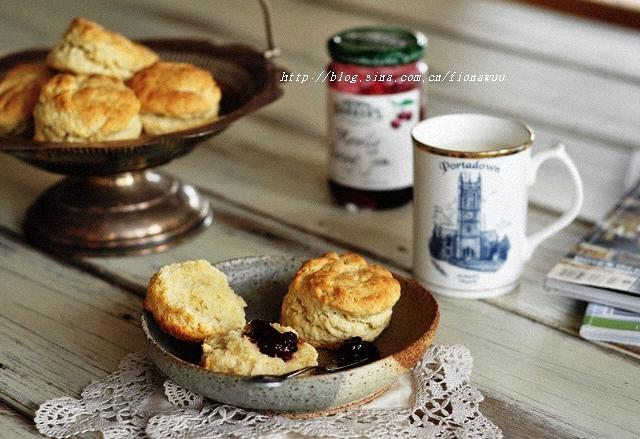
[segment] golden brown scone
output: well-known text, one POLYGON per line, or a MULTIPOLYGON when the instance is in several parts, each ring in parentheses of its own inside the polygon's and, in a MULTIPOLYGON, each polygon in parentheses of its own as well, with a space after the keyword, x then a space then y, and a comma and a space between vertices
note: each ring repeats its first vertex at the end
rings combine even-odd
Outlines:
POLYGON ((98 24, 81 17, 74 19, 58 44, 48 55, 47 62, 53 69, 80 74, 102 74, 127 80, 136 72, 152 64, 158 60, 158 56, 145 46, 132 42, 120 34, 106 30, 98 24))
POLYGON ((75 142, 115 140, 137 138, 141 132, 141 124, 139 116, 140 103, 134 93, 117 78, 101 75, 84 75, 58 74, 44 85, 34 111, 35 123, 35 141, 54 141, 75 142))
POLYGON ((141 101, 141 115, 144 131, 150 134, 160 134, 182 130, 207 123, 217 118, 221 96, 221 92, 210 72, 186 63, 159 62, 137 73, 128 83, 141 101))
POLYGON ((0 81, 0 134, 11 134, 15 135, 23 133, 30 127, 33 115, 33 111, 42 87, 54 75, 44 64, 26 63, 17 65, 9 70, 0 81))
POLYGON ((163 267, 151 278, 144 303, 144 308, 152 314, 162 330, 180 339, 201 343, 205 338, 234 329, 241 328, 245 325, 245 301, 231 289, 224 274, 204 260, 196 260, 168 265, 163 267))
POLYGON ((292 281, 282 304, 281 323, 293 327, 302 338, 317 348, 337 349, 342 342, 351 337, 358 336, 367 341, 373 341, 389 324, 393 306, 400 297, 400 284, 387 269, 377 265, 369 265, 362 256, 351 252, 341 255, 334 253, 328 253, 320 257, 309 260, 300 267, 292 281))
MULTIPOLYGON (((263 354, 258 347, 245 333, 243 329, 236 329, 224 334, 216 335, 205 340, 203 347, 202 366, 216 372, 241 376, 248 376, 266 374, 280 375, 306 367, 317 365, 318 354, 314 347, 302 340, 298 340, 298 350, 293 354, 292 358, 286 361, 278 357, 273 357, 263 354)), ((296 332, 291 328, 274 323, 270 325, 282 334, 288 331, 296 332)))

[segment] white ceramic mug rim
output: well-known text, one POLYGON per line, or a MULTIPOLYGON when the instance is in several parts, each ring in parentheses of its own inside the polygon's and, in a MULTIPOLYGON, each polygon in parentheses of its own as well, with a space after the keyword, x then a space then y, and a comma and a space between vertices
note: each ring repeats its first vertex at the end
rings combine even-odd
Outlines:
POLYGON ((494 116, 480 113, 453 113, 450 114, 432 117, 424 120, 420 122, 412 129, 411 134, 415 147, 425 151, 440 155, 462 158, 483 158, 498 157, 517 153, 525 150, 533 144, 534 138, 534 134, 531 128, 527 125, 521 122, 511 119, 494 116), (521 140, 512 142, 500 142, 500 145, 494 144, 489 144, 480 149, 471 149, 459 143, 454 146, 445 145, 425 139, 424 129, 432 128, 432 125, 445 123, 451 121, 455 121, 459 122, 464 119, 477 121, 482 118, 486 123, 490 121, 521 130, 521 140))

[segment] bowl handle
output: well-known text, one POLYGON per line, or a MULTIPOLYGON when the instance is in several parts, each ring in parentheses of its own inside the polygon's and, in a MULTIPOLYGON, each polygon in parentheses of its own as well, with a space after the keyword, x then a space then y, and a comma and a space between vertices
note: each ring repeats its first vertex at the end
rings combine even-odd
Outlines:
POLYGON ((276 57, 281 54, 281 49, 275 46, 273 35, 272 18, 272 11, 270 3, 268 0, 259 0, 263 13, 264 17, 266 34, 267 44, 267 50, 263 52, 263 56, 267 59, 271 59, 276 57))

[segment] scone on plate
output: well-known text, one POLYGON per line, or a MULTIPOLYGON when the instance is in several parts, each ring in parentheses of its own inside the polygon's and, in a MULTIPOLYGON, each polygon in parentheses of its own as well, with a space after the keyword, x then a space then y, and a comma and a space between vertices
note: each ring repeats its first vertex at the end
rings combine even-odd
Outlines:
POLYGON ((226 275, 203 259, 172 264, 163 267, 150 279, 144 304, 144 308, 151 313, 161 329, 179 339, 201 343, 206 338, 216 334, 225 333, 231 330, 241 328, 245 325, 245 301, 232 290, 227 281, 226 275))
POLYGON ((141 124, 139 116, 140 103, 134 93, 117 78, 101 75, 82 75, 58 74, 45 84, 40 94, 34 111, 35 125, 35 141, 87 142, 137 138, 141 133, 141 124))
POLYGON ((126 80, 132 77, 134 73, 152 64, 158 60, 158 56, 148 48, 142 45, 132 42, 122 35, 105 29, 97 23, 79 17, 74 19, 58 44, 48 55, 47 62, 52 68, 62 71, 80 74, 101 74, 115 77, 126 80))
POLYGON ((33 117, 33 111, 42 87, 54 75, 45 64, 26 63, 17 65, 9 70, 0 81, 0 134, 9 134, 16 135, 27 131, 31 125, 33 117))
POLYGON ((336 349, 347 339, 358 336, 367 341, 372 341, 388 326, 392 313, 392 308, 400 297, 401 288, 399 283, 388 270, 378 265, 368 264, 362 256, 352 253, 341 255, 334 253, 328 253, 318 258, 312 259, 304 263, 297 272, 291 283, 283 301, 281 312, 281 323, 293 327, 302 338, 317 348, 336 349))
POLYGON ((317 352, 313 346, 299 339, 293 329, 276 323, 270 324, 261 320, 254 320, 243 329, 232 330, 225 334, 219 334, 206 339, 203 346, 202 366, 213 371, 226 374, 244 376, 260 375, 265 374, 280 375, 306 367, 317 365, 317 352))
POLYGON ((137 73, 128 83, 141 101, 141 115, 144 131, 149 134, 160 134, 182 130, 208 123, 216 119, 218 115, 221 92, 210 72, 187 63, 159 62, 137 73))

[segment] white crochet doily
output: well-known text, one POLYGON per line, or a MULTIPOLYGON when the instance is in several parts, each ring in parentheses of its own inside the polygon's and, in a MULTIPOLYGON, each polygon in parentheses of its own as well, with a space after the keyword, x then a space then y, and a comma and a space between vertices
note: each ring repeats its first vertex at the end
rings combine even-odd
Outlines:
POLYGON ((481 393, 469 383, 472 367, 472 356, 463 345, 448 346, 438 345, 430 348, 422 360, 412 371, 413 385, 409 376, 405 377, 379 400, 353 410, 333 415, 306 419, 299 419, 260 413, 210 401, 164 378, 154 367, 143 352, 129 354, 122 360, 118 371, 86 387, 79 399, 66 397, 49 400, 39 407, 35 419, 38 430, 46 436, 62 438, 89 431, 101 431, 106 439, 143 438, 260 438, 272 435, 283 437, 294 434, 318 437, 355 438, 446 438, 485 439, 502 438, 502 433, 494 424, 480 413, 478 405, 483 399, 481 393))

